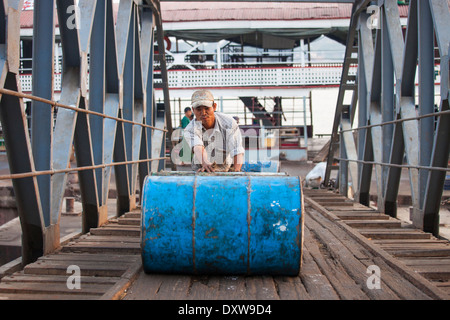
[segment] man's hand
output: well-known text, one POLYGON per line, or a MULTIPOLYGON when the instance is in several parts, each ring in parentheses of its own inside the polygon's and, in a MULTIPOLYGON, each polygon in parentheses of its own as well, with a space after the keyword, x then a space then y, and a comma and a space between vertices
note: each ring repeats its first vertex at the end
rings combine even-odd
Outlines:
POLYGON ((212 164, 208 161, 206 161, 202 163, 202 168, 197 171, 198 172, 203 172, 214 173, 215 171, 213 165, 215 164, 212 164))
POLYGON ((213 165, 208 159, 207 153, 204 147, 202 146, 198 146, 194 147, 194 152, 195 156, 199 162, 201 162, 202 166, 203 167, 196 172, 207 172, 211 173, 215 172, 213 165))

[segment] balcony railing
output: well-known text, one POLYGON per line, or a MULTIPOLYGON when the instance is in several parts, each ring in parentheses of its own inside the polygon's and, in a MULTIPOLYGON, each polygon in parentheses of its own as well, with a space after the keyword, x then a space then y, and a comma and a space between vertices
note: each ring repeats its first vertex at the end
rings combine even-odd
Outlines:
MULTIPOLYGON (((235 69, 215 69, 193 70, 168 70, 169 84, 170 88, 219 87, 275 87, 298 86, 320 86, 339 85, 342 71, 341 67, 286 67, 282 68, 257 68, 235 69)), ((32 88, 32 74, 21 74, 21 83, 23 92, 31 92, 32 88)), ((61 73, 56 73, 54 77, 56 93, 61 90, 61 73)), ((158 79, 158 73, 155 73, 156 78, 154 83, 161 83, 161 79, 158 79)), ((353 69, 356 74, 356 67, 353 69)))

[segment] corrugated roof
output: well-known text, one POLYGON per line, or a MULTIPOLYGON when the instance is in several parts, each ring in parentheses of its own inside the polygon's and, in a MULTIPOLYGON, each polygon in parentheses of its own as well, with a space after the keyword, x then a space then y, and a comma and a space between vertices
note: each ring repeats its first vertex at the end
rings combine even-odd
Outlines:
POLYGON ((161 2, 163 22, 209 21, 257 20, 300 20, 323 19, 347 19, 351 16, 352 4, 320 3, 303 3, 259 2, 177 2, 161 2))
MULTIPOLYGON (((349 19, 351 14, 352 4, 324 3, 316 3, 260 2, 199 2, 161 2, 161 6, 163 21, 167 23, 202 21, 223 21, 272 20, 276 21, 281 20, 309 20, 332 19, 349 19)), ((33 10, 23 10, 21 16, 21 28, 32 28, 33 24, 33 10)), ((408 6, 400 6, 400 13, 401 17, 407 17, 408 11, 408 6)), ((118 9, 118 5, 114 4, 116 12, 118 9)))

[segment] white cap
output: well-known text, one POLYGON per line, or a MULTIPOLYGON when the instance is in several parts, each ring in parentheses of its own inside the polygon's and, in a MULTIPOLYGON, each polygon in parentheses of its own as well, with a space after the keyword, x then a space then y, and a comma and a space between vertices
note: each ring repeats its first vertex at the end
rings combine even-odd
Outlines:
POLYGON ((210 91, 206 90, 198 90, 192 95, 191 104, 192 102, 191 107, 194 108, 201 106, 212 107, 213 107, 214 103, 214 97, 212 93, 210 91))

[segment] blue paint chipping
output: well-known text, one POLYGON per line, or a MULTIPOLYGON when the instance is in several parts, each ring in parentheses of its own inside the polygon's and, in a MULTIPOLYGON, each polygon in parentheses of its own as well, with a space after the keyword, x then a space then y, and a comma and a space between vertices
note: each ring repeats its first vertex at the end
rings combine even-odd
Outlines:
POLYGON ((301 190, 299 177, 277 176, 260 176, 251 174, 243 176, 206 176, 196 175, 152 176, 146 178, 143 189, 142 220, 142 259, 145 273, 207 274, 240 275, 281 275, 294 276, 299 274, 302 245, 301 190))

